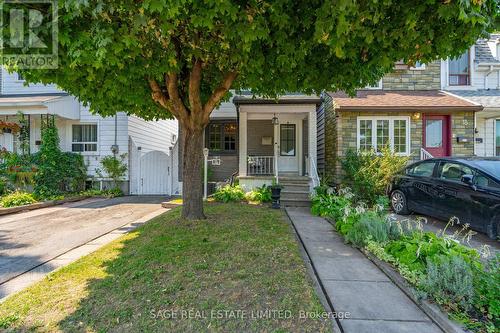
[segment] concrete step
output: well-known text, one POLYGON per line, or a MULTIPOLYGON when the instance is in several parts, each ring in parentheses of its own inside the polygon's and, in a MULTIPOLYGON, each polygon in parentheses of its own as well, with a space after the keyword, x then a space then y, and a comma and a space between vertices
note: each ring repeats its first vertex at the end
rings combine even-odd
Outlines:
POLYGON ((310 200, 310 195, 308 191, 291 191, 286 188, 285 189, 281 191, 281 200, 294 199, 306 200, 310 200))
POLYGON ((279 176, 278 178, 279 182, 308 182, 310 181, 310 177, 306 176, 279 176))
POLYGON ((311 207, 311 203, 310 200, 292 199, 280 199, 281 207, 311 207))
POLYGON ((281 184, 283 187, 282 192, 285 191, 290 191, 305 192, 309 192, 310 187, 309 184, 281 184))

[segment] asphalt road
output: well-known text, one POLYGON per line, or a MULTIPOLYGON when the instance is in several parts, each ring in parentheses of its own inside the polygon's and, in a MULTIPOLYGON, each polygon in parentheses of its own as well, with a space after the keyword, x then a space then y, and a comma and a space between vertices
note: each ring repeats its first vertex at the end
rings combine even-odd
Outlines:
POLYGON ((0 217, 0 285, 5 282, 31 269, 72 249, 126 224, 131 223, 152 212, 162 209, 160 203, 166 198, 158 196, 130 196, 111 199, 91 199, 78 202, 0 217))

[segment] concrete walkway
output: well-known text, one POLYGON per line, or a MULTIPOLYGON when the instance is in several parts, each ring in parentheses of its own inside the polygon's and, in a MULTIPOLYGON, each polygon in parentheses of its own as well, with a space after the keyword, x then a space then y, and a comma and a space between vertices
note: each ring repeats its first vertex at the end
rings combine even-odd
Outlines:
POLYGON ((399 333, 403 332, 428 333, 442 332, 420 308, 414 303, 376 266, 359 251, 344 243, 343 239, 333 229, 332 225, 322 218, 312 216, 307 208, 287 208, 286 210, 310 258, 311 263, 326 293, 326 297, 335 312, 340 313, 350 314, 350 318, 337 321, 341 330, 347 333, 399 333))
POLYGON ((49 273, 76 260, 81 257, 90 253, 158 215, 169 210, 161 207, 160 202, 166 197, 154 196, 132 196, 110 199, 91 199, 55 207, 45 208, 23 213, 8 215, 0 217, 0 299, 26 287, 42 278, 49 273))

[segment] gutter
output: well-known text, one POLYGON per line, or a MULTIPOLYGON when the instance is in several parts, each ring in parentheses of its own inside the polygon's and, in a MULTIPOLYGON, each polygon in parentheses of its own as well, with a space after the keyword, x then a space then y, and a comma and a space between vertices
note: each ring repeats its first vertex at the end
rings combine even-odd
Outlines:
POLYGON ((308 98, 304 98, 286 99, 287 98, 277 100, 273 99, 269 99, 247 98, 237 97, 239 96, 233 98, 233 102, 236 106, 240 105, 257 104, 269 104, 273 105, 288 104, 310 104, 321 105, 321 99, 312 97, 308 98))
POLYGON ((340 106, 335 110, 342 111, 385 111, 400 112, 409 111, 413 112, 418 111, 440 111, 444 112, 451 111, 480 111, 484 108, 480 105, 472 105, 470 106, 340 106))

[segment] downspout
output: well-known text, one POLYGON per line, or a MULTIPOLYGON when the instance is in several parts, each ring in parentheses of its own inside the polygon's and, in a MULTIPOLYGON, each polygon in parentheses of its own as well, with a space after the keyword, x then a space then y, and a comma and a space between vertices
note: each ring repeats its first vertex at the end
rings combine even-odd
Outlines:
POLYGON ((486 73, 484 77, 484 81, 483 86, 484 84, 484 89, 487 89, 487 78, 493 71, 493 66, 491 65, 490 64, 488 72, 486 73))

